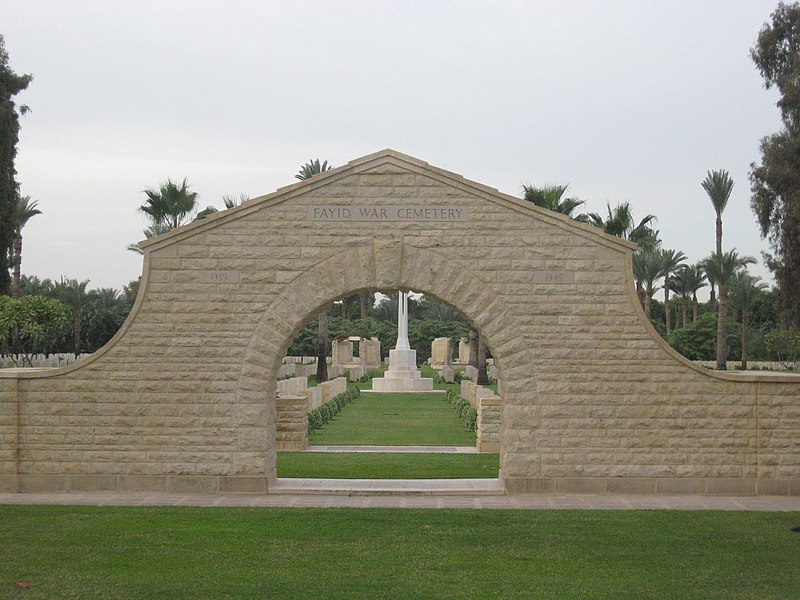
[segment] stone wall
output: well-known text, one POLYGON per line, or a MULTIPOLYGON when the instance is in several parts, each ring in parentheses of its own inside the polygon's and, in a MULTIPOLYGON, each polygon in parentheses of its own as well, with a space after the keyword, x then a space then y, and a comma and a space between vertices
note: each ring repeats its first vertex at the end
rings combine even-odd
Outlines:
POLYGON ((53 368, 64 367, 73 364, 90 355, 88 354, 79 354, 77 358, 74 353, 60 353, 47 355, 39 354, 30 356, 20 355, 4 355, 0 356, 0 368, 22 368, 26 367, 39 368, 53 368))
POLYGON ((386 150, 142 243, 146 262, 139 297, 128 321, 107 346, 78 364, 49 372, 0 370, 0 490, 122 489, 219 492, 236 491, 265 492, 275 476, 276 375, 294 334, 330 301, 361 291, 410 289, 431 295, 457 308, 484 336, 502 375, 501 476, 509 492, 800 493, 800 377, 757 373, 710 373, 682 359, 664 344, 642 314, 632 282, 631 245, 585 225, 403 155, 386 150), (420 206, 450 208, 465 218, 447 221, 386 220, 379 223, 325 220, 317 207, 420 206))

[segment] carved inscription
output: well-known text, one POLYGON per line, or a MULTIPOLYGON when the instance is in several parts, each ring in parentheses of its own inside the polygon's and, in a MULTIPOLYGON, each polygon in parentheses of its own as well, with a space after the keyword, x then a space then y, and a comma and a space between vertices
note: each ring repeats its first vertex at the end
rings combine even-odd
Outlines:
POLYGON ((201 272, 201 276, 200 278, 202 282, 211 283, 238 283, 240 280, 240 272, 233 270, 207 270, 201 272))
POLYGON ((367 221, 390 222, 407 221, 411 222, 424 221, 465 221, 469 219, 468 207, 462 206, 349 206, 316 205, 308 207, 307 215, 309 220, 318 221, 367 221))
POLYGON ((568 271, 538 271, 534 273, 534 283, 555 284, 570 284, 574 283, 574 272, 568 271))

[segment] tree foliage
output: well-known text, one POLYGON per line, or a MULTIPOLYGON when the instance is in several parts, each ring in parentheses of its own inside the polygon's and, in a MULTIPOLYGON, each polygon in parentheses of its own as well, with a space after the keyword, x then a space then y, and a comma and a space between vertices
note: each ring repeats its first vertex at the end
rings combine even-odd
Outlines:
POLYGON ((576 197, 564 197, 569 185, 547 185, 540 187, 529 185, 523 185, 523 199, 538 206, 585 222, 588 218, 586 214, 582 214, 575 217, 571 217, 574 210, 586 202, 576 197))
POLYGON ((651 225, 657 218, 653 215, 648 215, 636 223, 629 202, 619 204, 613 208, 607 202, 607 214, 605 218, 598 213, 588 213, 587 222, 602 229, 605 233, 633 241, 643 246, 655 246, 658 242, 658 232, 652 229, 651 225))
POLYGON ((16 178, 15 162, 19 130, 19 116, 29 110, 24 105, 17 107, 14 101, 14 96, 26 89, 32 79, 32 75, 18 75, 10 68, 3 36, 0 34, 0 294, 7 294, 10 290, 11 279, 9 269, 17 228, 16 211, 19 188, 16 178))
MULTIPOLYGON (((690 360, 701 360, 708 361, 717 359, 716 343, 717 339, 717 317, 715 313, 705 313, 696 320, 683 327, 674 329, 667 337, 668 343, 677 351, 690 360)), ((730 354, 729 359, 736 360, 740 358, 741 338, 741 325, 728 317, 726 325, 730 354)))
POLYGON ((321 164, 319 159, 313 159, 302 165, 299 171, 295 176, 296 179, 303 181, 309 179, 314 176, 325 172, 331 169, 333 166, 329 166, 327 160, 322 163, 321 164))
POLYGON ((40 353, 42 348, 55 347, 69 330, 70 314, 67 306, 55 299, 42 296, 25 296, 18 299, 0 295, 0 343, 5 350, 14 351, 14 355, 20 357, 20 366, 31 366, 31 355, 40 353))
POLYGON ((800 5, 780 3, 772 15, 772 22, 764 25, 751 52, 751 57, 763 77, 767 90, 776 86, 781 96, 778 102, 784 126, 783 130, 761 140, 761 165, 751 164, 750 180, 752 193, 751 207, 758 220, 762 236, 769 240, 771 252, 765 254, 766 264, 774 274, 780 291, 781 304, 789 320, 796 325, 800 324, 800 5))

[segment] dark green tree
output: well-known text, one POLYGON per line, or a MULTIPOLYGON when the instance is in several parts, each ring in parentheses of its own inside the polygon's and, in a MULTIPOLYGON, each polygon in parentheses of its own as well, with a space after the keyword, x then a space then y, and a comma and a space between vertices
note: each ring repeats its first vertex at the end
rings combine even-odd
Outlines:
POLYGON ((771 252, 764 254, 768 268, 773 272, 778 286, 781 305, 790 323, 800 326, 800 3, 787 5, 781 2, 771 16, 773 21, 764 25, 750 54, 768 89, 776 87, 780 94, 779 103, 784 129, 761 140, 761 165, 751 164, 750 178, 752 195, 751 207, 758 220, 762 236, 769 240, 771 252))
POLYGON ((32 75, 18 75, 10 68, 3 36, 0 34, 0 294, 9 294, 11 283, 9 270, 17 228, 16 211, 19 188, 16 178, 15 162, 19 130, 19 116, 28 112, 28 107, 24 105, 17 106, 14 101, 14 96, 26 89, 32 80, 32 75))

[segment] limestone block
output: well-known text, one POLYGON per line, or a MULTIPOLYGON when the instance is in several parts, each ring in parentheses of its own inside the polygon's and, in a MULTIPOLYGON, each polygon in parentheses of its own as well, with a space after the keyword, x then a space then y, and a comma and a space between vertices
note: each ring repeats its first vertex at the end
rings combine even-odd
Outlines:
POLYGON ((430 364, 434 367, 441 367, 449 362, 450 350, 450 340, 446 337, 440 337, 433 340, 431 344, 431 353, 430 364))
POLYGON ((442 368, 440 375, 441 375, 442 379, 445 383, 454 383, 454 372, 453 368, 449 365, 444 365, 442 368))
POLYGON ((478 370, 475 366, 467 365, 464 370, 465 374, 469 379, 473 381, 477 381, 478 375, 478 370))
POLYGON ((458 352, 458 364, 464 365, 469 364, 470 354, 470 347, 468 338, 463 338, 459 341, 458 352))
POLYGON ((349 370, 349 382, 356 382, 360 380, 366 373, 367 369, 364 365, 360 365, 353 367, 349 370))
POLYGON ((353 343, 348 340, 332 340, 332 365, 348 365, 353 363, 353 343))
POLYGON ((376 338, 364 339, 360 342, 360 352, 361 364, 365 366, 368 369, 376 369, 380 367, 381 363, 381 351, 380 342, 377 337, 376 338))
POLYGON ((462 380, 460 385, 461 389, 460 393, 461 397, 469 402, 473 406, 477 406, 477 385, 473 381, 467 380, 462 380))

